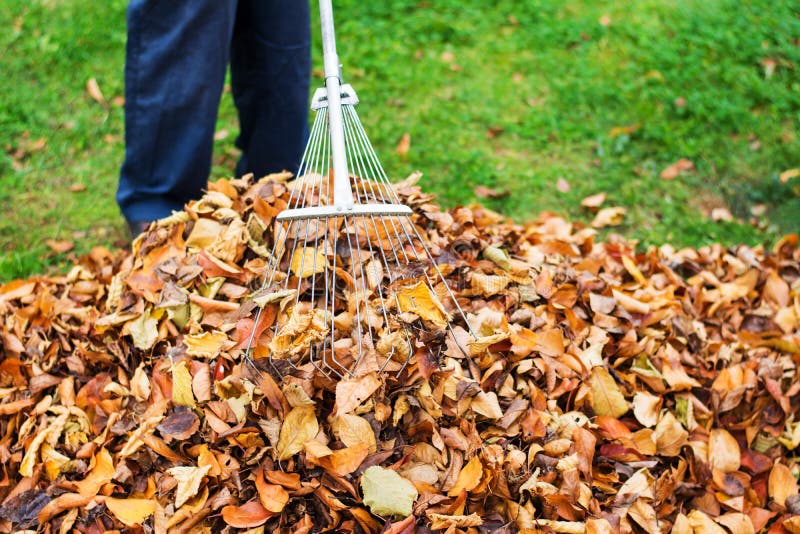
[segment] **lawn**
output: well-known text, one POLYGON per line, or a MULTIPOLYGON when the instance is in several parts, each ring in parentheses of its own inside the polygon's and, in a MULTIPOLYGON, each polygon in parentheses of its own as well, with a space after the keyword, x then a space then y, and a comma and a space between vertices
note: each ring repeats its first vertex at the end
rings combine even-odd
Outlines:
MULTIPOLYGON (((643 0, 633 3, 544 0, 463 0, 359 2, 334 1, 345 80, 353 84, 362 101, 358 111, 389 174, 399 179, 416 169, 425 172, 424 183, 447 206, 473 202, 481 184, 499 195, 479 201, 520 221, 548 209, 588 224, 594 215, 579 204, 588 194, 607 193, 606 205, 628 208, 623 223, 612 230, 646 245, 702 246, 716 241, 726 244, 769 242, 800 227, 800 178, 786 172, 800 167, 800 9, 795 1, 643 0), (683 158, 693 167, 669 180, 661 177, 662 171, 683 158), (412 140, 407 155, 398 154, 394 148, 406 132, 412 140), (715 215, 732 214, 733 220, 713 221, 715 215)), ((118 169, 123 153, 123 68, 125 37, 125 0, 6 0, 0 4, 0 48, 0 96, 0 281, 69 265, 71 254, 83 254, 96 245, 125 246, 123 223, 114 201, 118 169), (95 79, 102 95, 86 89, 88 80, 95 79), (75 249, 57 254, 52 248, 71 245, 75 249)), ((233 143, 238 128, 230 95, 225 93, 219 119, 212 177, 229 176, 237 156, 233 143)), ((314 66, 321 66, 317 45, 314 66)))

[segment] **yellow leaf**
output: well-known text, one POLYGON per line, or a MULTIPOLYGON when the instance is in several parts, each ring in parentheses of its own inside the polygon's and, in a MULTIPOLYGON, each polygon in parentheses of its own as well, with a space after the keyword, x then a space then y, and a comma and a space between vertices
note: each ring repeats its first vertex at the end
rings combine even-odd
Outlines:
POLYGON ((172 367, 172 377, 173 381, 172 394, 172 400, 174 404, 191 407, 195 407, 195 401, 192 390, 192 378, 186 366, 185 360, 182 360, 172 367))
POLYGON ((132 527, 140 524, 147 518, 155 512, 157 502, 151 499, 120 499, 108 497, 105 501, 106 506, 114 515, 117 519, 127 526, 132 527))
POLYGON ((594 367, 592 371, 589 381, 592 393, 592 407, 597 415, 607 416, 617 418, 625 414, 629 408, 628 404, 614 379, 604 367, 594 367))
POLYGON ((437 297, 424 282, 417 282, 417 283, 404 286, 397 291, 396 295, 399 306, 401 312, 409 312, 418 315, 421 319, 429 321, 441 329, 446 328, 448 322, 450 317, 437 297))
POLYGON ((145 401, 150 397, 151 391, 151 384, 148 376, 144 369, 144 363, 140 363, 140 364, 135 371, 130 383, 130 389, 135 398, 140 401, 145 401))
POLYGON ((677 419, 673 416, 671 412, 666 412, 659 421, 654 431, 654 436, 656 440, 657 454, 664 456, 676 456, 680 454, 681 449, 688 439, 688 433, 677 419))
POLYGON ((277 446, 278 456, 279 460, 285 460, 290 458, 297 453, 303 448, 303 443, 315 437, 319 431, 319 426, 313 406, 299 406, 291 410, 287 415, 282 425, 277 446))
POLYGON ((509 256, 504 249, 492 246, 487 246, 482 252, 483 257, 492 261, 503 269, 505 270, 509 270, 511 265, 509 256))
POLYGON ((357 415, 351 414, 342 414, 334 419, 332 426, 333 431, 338 437, 347 447, 351 447, 360 444, 366 445, 371 453, 376 452, 377 446, 375 434, 371 426, 367 420, 357 415))
POLYGON ((306 278, 325 271, 328 266, 327 260, 321 252, 311 247, 304 247, 301 249, 296 249, 292 256, 290 269, 294 274, 301 278, 306 278))
POLYGON ((476 454, 461 470, 455 484, 448 493, 449 496, 458 496, 463 490, 470 491, 479 485, 483 475, 483 465, 478 456, 476 454))
POLYGON ((88 476, 83 480, 76 483, 76 488, 79 494, 84 497, 94 497, 103 486, 111 481, 114 475, 115 471, 111 455, 105 448, 101 448, 94 457, 94 464, 88 476))
POLYGON ((136 348, 143 350, 149 350, 155 344, 158 339, 158 321, 150 315, 149 308, 137 318, 127 323, 126 325, 136 348))
POLYGON ((638 392, 634 395, 633 402, 633 409, 636 419, 644 426, 649 428, 655 426, 658 421, 659 412, 662 401, 660 397, 644 392, 638 392))
POLYGON ((498 419, 503 416, 503 412, 499 404, 498 398, 496 392, 488 392, 480 391, 472 400, 471 407, 472 411, 489 419, 498 419))
POLYGON ((800 177, 800 169, 796 168, 791 169, 787 170, 780 173, 779 178, 780 182, 784 184, 788 182, 792 178, 800 177))
POLYGON ((640 123, 633 124, 624 126, 618 126, 612 127, 609 131, 609 137, 613 138, 617 137, 621 135, 625 135, 630 134, 636 131, 640 128, 640 123))
POLYGON ((186 247, 195 247, 205 249, 209 247, 216 241, 218 237, 223 231, 223 225, 213 219, 203 218, 199 218, 194 225, 191 233, 186 242, 186 247))
POLYGON ((179 508, 188 500, 196 495, 203 479, 211 468, 211 465, 204 465, 203 467, 187 466, 179 466, 168 469, 167 472, 178 482, 176 496, 175 507, 179 508))
POLYGON ((781 463, 776 462, 773 467, 768 480, 768 492, 773 501, 781 506, 785 506, 787 498, 798 493, 798 486, 797 481, 787 466, 781 463))
POLYGON ((360 483, 363 494, 363 503, 369 507, 373 514, 381 516, 393 516, 406 517, 411 515, 413 504, 419 494, 411 482, 399 475, 396 471, 378 466, 372 466, 364 471, 360 483))
POLYGON ((710 517, 699 509, 695 509, 690 512, 687 517, 689 525, 693 532, 705 534, 727 534, 725 530, 711 519, 710 517))
POLYGON ((715 428, 710 431, 708 446, 708 460, 710 467, 718 469, 727 473, 739 470, 740 464, 741 452, 737 441, 729 432, 723 429, 715 428))
POLYGON ((601 228, 609 226, 615 226, 620 225, 627 210, 625 207, 610 207, 599 210, 591 224, 592 228, 601 228))
POLYGON ((223 345, 228 341, 228 336, 223 332, 217 330, 212 332, 203 332, 199 334, 188 335, 184 337, 184 342, 187 347, 186 354, 189 355, 210 358, 217 356, 222 349, 223 345))

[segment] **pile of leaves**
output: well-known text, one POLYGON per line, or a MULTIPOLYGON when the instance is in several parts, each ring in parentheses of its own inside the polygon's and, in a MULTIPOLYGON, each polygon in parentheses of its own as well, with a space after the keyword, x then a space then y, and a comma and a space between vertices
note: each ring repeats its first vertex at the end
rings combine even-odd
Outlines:
MULTIPOLYGON (((37 528, 46 532, 210 532, 248 530, 252 532, 673 532, 800 532, 797 448, 800 442, 798 359, 800 352, 800 254, 796 236, 788 236, 770 249, 744 247, 676 250, 667 245, 641 253, 623 239, 595 242, 596 231, 545 213, 529 224, 517 225, 478 205, 443 212, 410 179, 395 186, 437 261, 441 263, 478 339, 470 344, 471 357, 449 349, 435 353, 417 338, 409 364, 399 373, 362 372, 342 380, 326 375, 307 362, 281 376, 268 366, 245 365, 243 350, 254 327, 254 292, 260 286, 270 253, 274 218, 287 199, 286 175, 249 179, 215 181, 204 198, 154 225, 124 254, 96 248, 66 275, 15 281, 0 287, 0 519, 0 532, 37 528)), ((256 343, 268 346, 268 330, 256 343)))

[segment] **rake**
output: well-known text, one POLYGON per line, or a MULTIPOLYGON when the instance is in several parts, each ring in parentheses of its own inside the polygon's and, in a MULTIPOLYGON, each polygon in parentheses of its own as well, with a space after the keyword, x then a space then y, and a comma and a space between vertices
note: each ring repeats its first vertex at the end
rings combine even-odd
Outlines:
POLYGON ((402 373, 416 351, 443 347, 449 332, 451 349, 466 355, 465 343, 475 336, 453 292, 410 217, 413 211, 401 202, 389 180, 354 109, 359 100, 351 85, 342 83, 336 47, 331 0, 320 0, 325 85, 314 92, 311 108, 316 114, 296 179, 288 184, 290 194, 287 207, 275 218, 274 241, 261 288, 252 298, 259 305, 245 352, 245 361, 260 373, 256 360, 266 356, 273 371, 281 376, 309 363, 330 378, 353 376, 372 371, 402 373))

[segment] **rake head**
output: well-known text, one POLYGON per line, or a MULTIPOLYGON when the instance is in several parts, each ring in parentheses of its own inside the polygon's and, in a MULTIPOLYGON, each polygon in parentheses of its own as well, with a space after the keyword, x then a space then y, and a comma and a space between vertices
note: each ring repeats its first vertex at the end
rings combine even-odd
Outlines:
POLYGON ((354 108, 358 100, 350 85, 341 86, 341 110, 347 168, 347 183, 353 203, 341 203, 342 183, 336 183, 329 111, 324 88, 316 92, 312 107, 317 112, 297 179, 289 184, 290 196, 287 208, 277 216, 273 230, 274 244, 262 287, 252 298, 259 307, 246 353, 247 360, 257 369, 267 364, 273 374, 284 375, 309 364, 331 378, 359 375, 371 371, 402 373, 416 353, 423 353, 428 362, 442 351, 457 350, 464 356, 470 328, 451 288, 410 217, 412 210, 401 202, 378 159, 354 108))

